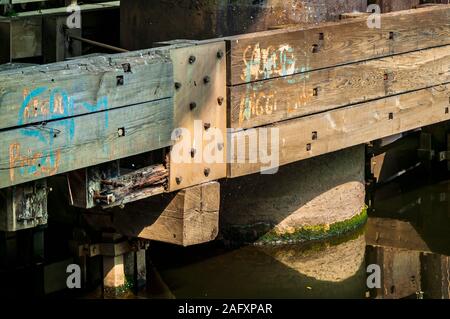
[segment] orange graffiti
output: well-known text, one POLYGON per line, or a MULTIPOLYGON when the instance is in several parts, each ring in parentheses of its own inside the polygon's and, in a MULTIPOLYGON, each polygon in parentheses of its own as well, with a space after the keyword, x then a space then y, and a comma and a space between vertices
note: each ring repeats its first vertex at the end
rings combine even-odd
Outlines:
POLYGON ((57 150, 44 155, 42 152, 34 152, 30 149, 26 149, 26 155, 21 155, 21 145, 18 143, 12 143, 9 148, 9 168, 11 182, 15 181, 17 171, 20 175, 25 177, 28 176, 38 177, 43 176, 51 176, 57 174, 59 168, 60 158, 60 150, 57 150))

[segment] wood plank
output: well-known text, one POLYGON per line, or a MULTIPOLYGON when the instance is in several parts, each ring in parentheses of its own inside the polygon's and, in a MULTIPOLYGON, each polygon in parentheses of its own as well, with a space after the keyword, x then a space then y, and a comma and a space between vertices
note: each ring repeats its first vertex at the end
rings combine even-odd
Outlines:
POLYGON ((49 122, 44 125, 32 125, 15 129, 0 131, 0 188, 5 187, 86 167, 162 148, 171 145, 170 135, 173 129, 173 102, 172 98, 152 102, 49 122))
POLYGON ((278 154, 279 164, 282 165, 331 152, 377 139, 450 119, 450 85, 443 85, 347 107, 297 119, 289 120, 260 128, 231 133, 229 140, 230 154, 228 176, 235 177, 259 172, 267 165, 263 165, 261 159, 265 152, 266 145, 262 142, 263 148, 259 149, 259 140, 265 137, 266 132, 269 143, 274 135, 274 146, 268 148, 267 154, 273 153, 271 158, 276 160, 278 154), (248 135, 253 135, 255 143, 249 143, 248 135), (245 149, 236 151, 236 143, 245 149))
POLYGON ((227 38, 229 57, 229 75, 228 84, 234 85, 283 76, 295 74, 322 68, 413 51, 421 49, 450 44, 450 5, 439 6, 389 13, 382 15, 381 20, 381 28, 368 28, 367 18, 344 20, 338 23, 331 23, 305 28, 295 28, 255 33, 227 38))
POLYGON ((99 56, 46 65, 6 71, 0 73, 0 129, 44 122, 92 112, 101 111, 123 106, 147 102, 173 96, 173 77, 172 64, 167 50, 146 50, 130 53, 99 56))
POLYGON ((450 82, 450 46, 441 47, 404 54, 326 69, 274 79, 261 81, 229 87, 230 105, 230 128, 251 128, 287 119, 311 114, 347 105, 401 93, 425 88, 444 83, 450 82))

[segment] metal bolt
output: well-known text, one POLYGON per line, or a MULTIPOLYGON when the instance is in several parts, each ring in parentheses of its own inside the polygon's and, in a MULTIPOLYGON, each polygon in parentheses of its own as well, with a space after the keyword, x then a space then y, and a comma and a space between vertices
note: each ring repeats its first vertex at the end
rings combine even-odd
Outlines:
POLYGON ((219 105, 222 105, 224 101, 224 97, 220 96, 220 98, 219 96, 217 100, 219 105))
POLYGON ((204 125, 204 129, 207 130, 209 130, 211 128, 211 124, 209 123, 205 123, 204 125))
POLYGON ((194 102, 191 102, 189 106, 190 108, 190 110, 194 110, 197 106, 198 105, 194 102))
POLYGON ((189 59, 189 64, 192 64, 196 62, 196 57, 194 56, 190 56, 189 59))
POLYGON ((175 82, 175 89, 178 90, 182 87, 182 84, 179 82, 175 82))
POLYGON ((205 76, 204 79, 203 78, 205 84, 208 84, 211 80, 209 76, 205 76))
POLYGON ((205 168, 204 170, 204 174, 207 178, 210 174, 210 169, 209 168, 205 168))
POLYGON ((180 185, 181 184, 183 179, 181 178, 183 177, 176 177, 175 180, 178 185, 180 185))
POLYGON ((221 50, 220 49, 217 53, 217 57, 218 59, 222 59, 224 55, 224 52, 221 50))

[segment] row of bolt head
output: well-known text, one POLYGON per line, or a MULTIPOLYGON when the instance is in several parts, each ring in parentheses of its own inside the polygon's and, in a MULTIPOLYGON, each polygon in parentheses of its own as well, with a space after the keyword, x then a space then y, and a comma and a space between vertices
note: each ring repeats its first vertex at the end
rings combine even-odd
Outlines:
MULTIPOLYGON (((175 179, 176 183, 179 185, 183 182, 183 178, 181 176, 177 176, 175 179)), ((209 168, 205 168, 203 174, 204 172, 205 177, 208 177, 210 175, 211 171, 211 169, 209 168)))
MULTIPOLYGON (((189 64, 193 64, 195 63, 197 59, 196 56, 192 55, 190 55, 188 60, 189 64)), ((216 54, 216 55, 218 59, 222 59, 224 56, 224 52, 221 50, 219 50, 216 54)))

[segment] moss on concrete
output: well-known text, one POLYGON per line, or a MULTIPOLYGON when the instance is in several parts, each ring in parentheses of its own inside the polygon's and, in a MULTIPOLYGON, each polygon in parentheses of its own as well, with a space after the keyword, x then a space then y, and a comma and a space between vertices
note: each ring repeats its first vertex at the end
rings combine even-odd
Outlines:
POLYGON ((126 276, 125 280, 125 284, 118 287, 105 287, 104 289, 104 293, 103 297, 106 299, 115 299, 128 298, 128 297, 133 295, 134 286, 132 277, 126 276))
POLYGON ((275 230, 270 231, 257 240, 258 243, 269 244, 276 244, 311 241, 324 239, 342 235, 358 228, 365 224, 367 220, 367 208, 365 207, 361 213, 348 220, 343 221, 328 225, 305 226, 297 229, 293 232, 289 233, 280 233, 275 230))
POLYGON ((347 220, 328 225, 306 226, 299 228, 292 232, 288 233, 284 233, 277 231, 276 226, 265 223, 260 223, 249 225, 237 225, 230 227, 225 230, 222 230, 222 234, 226 240, 227 244, 232 245, 241 245, 246 243, 263 244, 276 244, 299 243, 303 243, 338 237, 353 231, 359 228, 365 224, 367 220, 367 208, 364 208, 361 213, 347 220))

